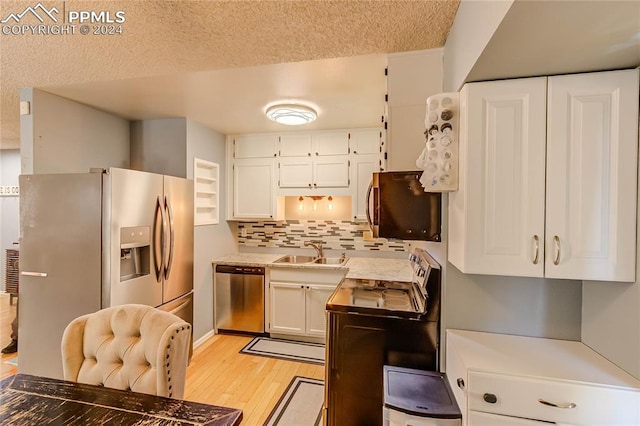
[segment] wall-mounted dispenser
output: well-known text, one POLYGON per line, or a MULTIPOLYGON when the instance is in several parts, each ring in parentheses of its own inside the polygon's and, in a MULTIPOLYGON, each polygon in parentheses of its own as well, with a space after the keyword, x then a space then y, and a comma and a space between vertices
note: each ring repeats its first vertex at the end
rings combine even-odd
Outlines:
POLYGON ((459 138, 459 117, 460 113, 459 102, 459 93, 451 92, 431 96, 426 100, 425 134, 426 140, 424 149, 416 161, 416 166, 424 171, 420 179, 421 184, 426 192, 439 192, 456 191, 458 187, 458 168, 459 156, 458 152, 459 138))
POLYGON ((141 227, 133 227, 121 228, 120 235, 120 282, 125 281, 142 276, 150 274, 150 226, 143 226, 141 227))

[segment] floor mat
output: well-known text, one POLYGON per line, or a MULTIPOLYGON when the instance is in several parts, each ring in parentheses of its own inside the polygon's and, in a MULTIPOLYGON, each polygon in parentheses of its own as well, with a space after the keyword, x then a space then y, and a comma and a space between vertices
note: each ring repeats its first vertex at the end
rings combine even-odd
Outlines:
POLYGON ((292 341, 276 339, 272 339, 264 337, 256 337, 240 351, 240 353, 270 357, 323 365, 325 361, 325 344, 292 341))
POLYGON ((322 410, 324 395, 324 388, 323 381, 299 376, 295 376, 292 380, 265 422, 263 426, 316 426, 321 424, 322 418, 322 410))

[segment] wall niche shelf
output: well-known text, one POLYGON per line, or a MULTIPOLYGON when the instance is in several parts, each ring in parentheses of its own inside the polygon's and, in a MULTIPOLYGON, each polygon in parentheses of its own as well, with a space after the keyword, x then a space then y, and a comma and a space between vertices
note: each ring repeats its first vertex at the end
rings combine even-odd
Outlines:
POLYGON ((202 225, 219 224, 219 164, 211 162, 198 158, 194 158, 194 226, 202 225))

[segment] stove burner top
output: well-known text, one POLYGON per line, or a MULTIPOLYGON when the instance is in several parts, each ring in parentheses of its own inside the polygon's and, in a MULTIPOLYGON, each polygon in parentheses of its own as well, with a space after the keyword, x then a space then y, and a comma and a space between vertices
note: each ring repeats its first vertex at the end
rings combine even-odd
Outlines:
POLYGON ((346 278, 338 287, 327 302, 327 308, 331 310, 362 313, 374 315, 407 317, 412 318, 420 318, 427 313, 428 296, 426 286, 431 267, 429 263, 424 262, 419 252, 414 252, 409 258, 413 271, 413 282, 352 278, 346 278))

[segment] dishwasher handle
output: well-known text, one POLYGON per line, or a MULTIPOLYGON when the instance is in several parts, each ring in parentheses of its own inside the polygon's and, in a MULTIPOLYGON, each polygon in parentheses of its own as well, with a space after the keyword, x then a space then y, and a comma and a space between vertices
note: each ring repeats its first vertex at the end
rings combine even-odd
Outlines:
POLYGON ((238 274, 247 275, 265 275, 265 268, 263 267, 242 266, 224 265, 216 265, 216 273, 238 274))

